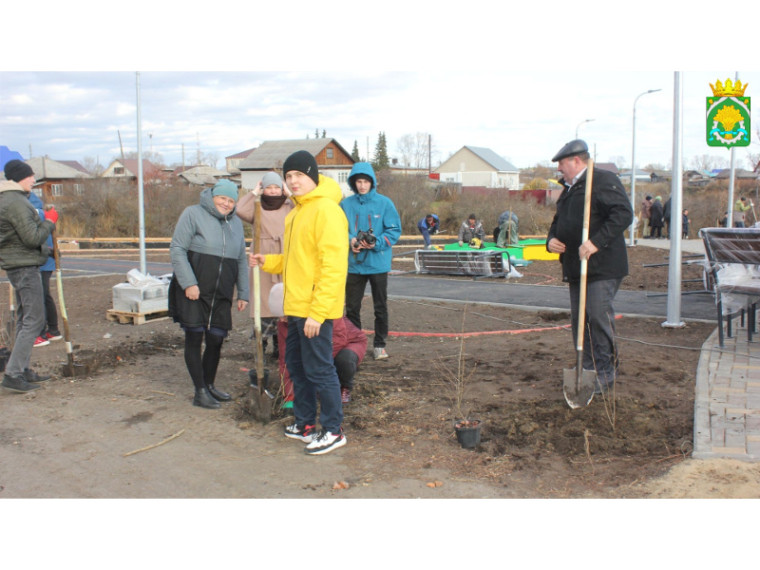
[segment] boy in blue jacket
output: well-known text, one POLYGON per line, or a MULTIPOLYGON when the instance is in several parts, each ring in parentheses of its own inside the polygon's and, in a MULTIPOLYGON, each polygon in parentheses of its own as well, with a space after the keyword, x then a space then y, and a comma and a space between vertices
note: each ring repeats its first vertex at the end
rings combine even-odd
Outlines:
POLYGON ((353 167, 348 179, 348 184, 354 194, 340 201, 348 221, 350 250, 346 286, 346 316, 357 328, 361 329, 360 310, 367 282, 369 281, 373 300, 375 320, 374 324, 373 355, 376 360, 387 359, 386 342, 389 324, 387 304, 387 279, 392 260, 392 247, 398 240, 401 234, 401 224, 399 215, 391 199, 378 193, 376 177, 372 166, 366 162, 358 162, 353 167))
MULTIPOLYGON (((50 292, 50 282, 52 274, 56 267, 54 257, 51 256, 40 268, 43 287, 43 291, 46 323, 45 327, 37 338, 34 343, 34 347, 44 346, 55 340, 59 340, 63 338, 58 328, 58 314, 55 302, 50 292)), ((37 211, 41 219, 45 220, 43 204, 40 198, 32 191, 28 198, 37 211)), ((51 233, 46 242, 46 243, 52 254, 54 248, 51 233)))

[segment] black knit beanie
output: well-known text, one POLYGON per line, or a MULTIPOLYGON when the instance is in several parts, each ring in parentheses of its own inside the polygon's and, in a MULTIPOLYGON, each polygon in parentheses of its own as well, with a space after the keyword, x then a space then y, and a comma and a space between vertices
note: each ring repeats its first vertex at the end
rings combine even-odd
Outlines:
POLYGON ((4 173, 7 180, 11 181, 18 182, 34 175, 32 168, 24 162, 18 159, 14 159, 6 163, 4 169, 4 173))
POLYGON ((301 172, 307 175, 318 185, 319 183, 319 178, 318 167, 315 158, 308 151, 302 150, 290 155, 285 161, 283 165, 283 176, 286 176, 288 172, 293 170, 301 172))

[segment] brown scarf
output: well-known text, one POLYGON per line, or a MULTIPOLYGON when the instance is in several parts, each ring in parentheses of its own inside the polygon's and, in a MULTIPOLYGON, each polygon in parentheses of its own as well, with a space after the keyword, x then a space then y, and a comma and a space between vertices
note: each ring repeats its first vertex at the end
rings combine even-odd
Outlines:
POLYGON ((262 209, 270 211, 273 210, 277 210, 281 208, 287 198, 288 197, 284 195, 277 196, 261 195, 261 203, 262 209))

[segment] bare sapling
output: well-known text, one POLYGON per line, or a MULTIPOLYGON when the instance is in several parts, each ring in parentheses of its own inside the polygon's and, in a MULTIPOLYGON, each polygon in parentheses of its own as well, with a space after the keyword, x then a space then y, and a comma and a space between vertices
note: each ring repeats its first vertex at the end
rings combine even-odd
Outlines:
POLYGON ((443 360, 438 360, 434 362, 439 369, 445 382, 451 387, 454 412, 457 427, 477 425, 478 421, 469 419, 469 411, 465 407, 466 394, 468 383, 478 365, 474 363, 471 368, 467 367, 465 348, 465 338, 464 329, 466 320, 467 308, 466 304, 462 315, 461 334, 459 340, 459 347, 456 359, 456 366, 451 365, 443 360))

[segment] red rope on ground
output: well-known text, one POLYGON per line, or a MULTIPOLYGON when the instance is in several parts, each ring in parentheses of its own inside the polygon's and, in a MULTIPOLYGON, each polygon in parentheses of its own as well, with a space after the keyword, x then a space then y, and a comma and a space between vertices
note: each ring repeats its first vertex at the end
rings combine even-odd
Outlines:
MULTIPOLYGON (((407 332, 389 331, 388 336, 403 337, 443 337, 447 338, 470 337, 490 335, 509 334, 513 335, 534 332, 539 332, 559 330, 565 330, 571 328, 571 324, 566 324, 553 327, 542 327, 526 329, 499 330, 497 331, 485 331, 461 333, 435 333, 413 332, 407 332)), ((364 330, 365 334, 374 334, 374 330, 364 330)), ((616 315, 615 320, 622 319, 622 315, 616 315)))

